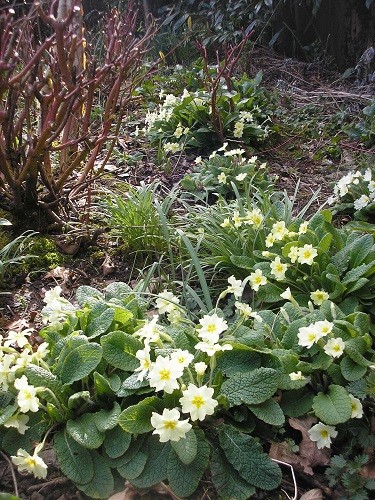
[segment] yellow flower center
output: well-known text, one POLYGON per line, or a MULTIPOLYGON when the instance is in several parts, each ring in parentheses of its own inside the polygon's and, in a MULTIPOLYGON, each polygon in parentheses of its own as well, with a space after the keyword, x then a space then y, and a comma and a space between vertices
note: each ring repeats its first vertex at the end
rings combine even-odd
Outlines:
POLYGON ((35 459, 34 459, 30 457, 31 458, 26 458, 25 461, 26 465, 31 469, 35 468, 36 464, 36 463, 35 459))
POLYGON ((310 341, 314 341, 316 337, 315 333, 313 332, 312 332, 308 334, 307 339, 310 341))
POLYGON ((170 370, 166 369, 161 369, 159 373, 161 381, 162 380, 170 380, 171 373, 170 370))
POLYGON ((205 402, 203 397, 198 395, 195 395, 192 400, 192 404, 198 408, 200 408, 205 402))
POLYGON ((324 438, 328 438, 329 436, 329 434, 327 430, 321 430, 320 433, 321 437, 324 438))
POLYGON ((175 429, 177 425, 176 421, 172 420, 169 420, 164 422, 163 427, 166 429, 175 429))
POLYGON ((215 324, 209 324, 206 329, 207 329, 207 332, 212 333, 216 332, 216 328, 217 329, 215 324))

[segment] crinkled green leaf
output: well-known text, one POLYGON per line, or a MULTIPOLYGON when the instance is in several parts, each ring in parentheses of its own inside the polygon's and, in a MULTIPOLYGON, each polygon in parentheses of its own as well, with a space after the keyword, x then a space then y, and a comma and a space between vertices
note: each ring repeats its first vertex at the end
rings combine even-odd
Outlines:
POLYGON ((367 366, 361 366, 356 363, 348 356, 344 356, 340 363, 340 367, 342 375, 348 381, 352 382, 360 379, 364 376, 367 371, 367 366))
POLYGON ((57 397, 64 394, 66 391, 61 382, 54 374, 47 370, 41 367, 31 364, 29 364, 26 368, 24 373, 28 379, 30 385, 37 387, 46 387, 52 391, 57 397))
POLYGON ((103 357, 107 362, 116 368, 126 371, 133 371, 140 365, 139 360, 135 357, 136 352, 144 347, 142 343, 134 337, 121 331, 115 331, 101 337, 101 343, 103 350, 103 357))
MULTIPOLYGON (((96 451, 92 450, 90 453, 92 460, 94 473, 91 480, 82 484, 77 483, 77 487, 86 494, 89 498, 96 499, 102 499, 100 498, 108 499, 114 488, 114 479, 109 466, 105 459, 96 451)), ((81 466, 84 470, 85 468, 82 463, 81 466)))
POLYGON ((2 425, 8 421, 16 412, 18 408, 18 405, 16 404, 12 405, 9 405, 3 409, 0 410, 0 425, 2 425))
POLYGON ((117 299, 121 299, 126 298, 130 295, 134 293, 131 287, 127 284, 123 282, 114 282, 107 286, 104 291, 106 300, 110 300, 114 298, 117 299))
POLYGON ((107 431, 105 435, 105 439, 103 444, 107 455, 111 458, 117 458, 122 456, 128 449, 131 443, 132 435, 124 430, 117 424, 114 428, 107 431))
POLYGON ((320 392, 314 397, 313 404, 313 409, 317 418, 318 418, 326 424, 331 425, 335 425, 345 422, 351 418, 352 408, 351 400, 347 391, 344 387, 336 385, 331 385, 326 394, 320 392))
POLYGON ((168 472, 167 476, 169 485, 174 493, 180 497, 187 497, 193 494, 198 486, 199 483, 209 462, 210 448, 208 443, 205 438, 204 434, 201 430, 197 429, 197 452, 195 458, 188 464, 182 462, 174 448, 170 450, 168 461, 168 472))
POLYGON ((86 343, 69 350, 64 357, 62 362, 59 361, 56 371, 59 375, 61 380, 64 384, 70 384, 87 376, 93 371, 102 359, 102 349, 100 345, 95 343, 86 343))
POLYGON ((96 393, 99 397, 102 396, 113 396, 119 389, 121 385, 121 379, 117 374, 113 374, 109 376, 105 374, 104 375, 94 371, 93 378, 94 376, 94 381, 96 393))
POLYGON ((82 404, 82 400, 87 402, 91 400, 91 396, 90 392, 86 390, 87 391, 82 391, 75 393, 69 397, 68 402, 68 407, 69 409, 73 409, 82 404))
POLYGON ((81 307, 85 306, 87 304, 89 305, 98 301, 99 300, 103 300, 104 296, 100 291, 95 288, 89 286, 83 285, 85 286, 81 286, 77 289, 76 296, 77 301, 81 307))
POLYGON ((231 406, 244 403, 251 404, 258 404, 263 402, 273 396, 278 387, 281 373, 271 368, 264 368, 262 367, 247 373, 240 373, 236 374, 227 380, 222 384, 221 392, 226 396, 231 406))
POLYGON ((110 327, 114 319, 115 313, 112 308, 108 308, 101 314, 89 323, 86 328, 85 333, 88 338, 92 339, 97 337, 105 333, 110 327))
POLYGON ((132 484, 137 487, 144 488, 150 487, 166 479, 167 475, 167 468, 168 458, 171 447, 169 442, 163 443, 160 442, 157 436, 150 436, 142 445, 141 451, 149 455, 144 469, 140 475, 131 481, 132 484))
POLYGON ((280 287, 272 283, 268 283, 265 285, 261 286, 257 292, 256 293, 256 299, 260 301, 268 303, 273 302, 278 302, 282 300, 280 296, 280 295, 284 290, 280 287))
POLYGON ((285 414, 292 417, 297 417, 301 416, 305 414, 311 410, 314 396, 311 391, 304 388, 295 390, 287 391, 282 392, 282 398, 280 402, 280 406, 285 414))
POLYGON ((104 439, 104 432, 100 432, 95 423, 95 415, 93 414, 86 413, 81 416, 75 420, 68 420, 66 427, 67 431, 72 438, 85 448, 94 449, 98 448, 103 443, 104 439))
POLYGON ((222 500, 246 500, 255 494, 255 488, 244 480, 226 458, 223 452, 215 449, 212 454, 210 465, 212 481, 219 495, 222 500))
POLYGON ((258 353, 240 349, 236 348, 230 351, 224 351, 218 360, 217 366, 226 376, 231 376, 239 372, 248 372, 261 366, 261 359, 258 353))
POLYGON ((115 402, 112 410, 105 410, 103 409, 93 414, 95 424, 99 431, 102 432, 112 429, 117 425, 119 416, 121 412, 121 408, 119 404, 115 402))
POLYGON ((268 424, 273 425, 280 426, 284 424, 285 418, 282 410, 278 403, 273 399, 271 398, 257 405, 249 405, 249 409, 254 413, 254 415, 268 424))
POLYGON ((65 475, 75 483, 84 484, 90 482, 94 475, 94 470, 92 457, 89 451, 84 447, 79 444, 73 439, 69 435, 66 431, 58 431, 54 437, 54 446, 59 464, 62 471, 65 475))
POLYGON ((118 419, 119 425, 126 431, 133 434, 141 434, 153 430, 153 426, 151 424, 151 417, 153 412, 158 412, 162 410, 164 406, 163 401, 155 397, 150 397, 144 399, 137 404, 126 408, 120 415, 118 419))
POLYGON ((148 458, 148 454, 142 451, 138 451, 131 460, 126 463, 123 463, 117 467, 119 473, 124 479, 131 480, 137 478, 143 471, 145 467, 148 458))
POLYGON ((281 471, 278 465, 274 462, 264 453, 260 444, 252 437, 238 431, 227 425, 223 425, 219 432, 219 438, 220 444, 228 460, 231 464, 248 483, 264 490, 271 490, 276 488, 281 482, 281 471))
POLYGON ((182 463, 189 465, 195 458, 197 454, 198 446, 197 441, 197 437, 193 429, 186 433, 185 438, 180 439, 179 441, 171 442, 172 448, 174 449, 182 463))
POLYGON ((127 378, 122 382, 121 386, 117 392, 117 397, 125 397, 140 389, 145 387, 149 387, 149 383, 147 379, 138 380, 139 373, 135 372, 127 378))
POLYGON ((237 267, 248 270, 253 270, 255 262, 254 260, 246 256, 241 256, 231 255, 230 259, 233 264, 237 267))

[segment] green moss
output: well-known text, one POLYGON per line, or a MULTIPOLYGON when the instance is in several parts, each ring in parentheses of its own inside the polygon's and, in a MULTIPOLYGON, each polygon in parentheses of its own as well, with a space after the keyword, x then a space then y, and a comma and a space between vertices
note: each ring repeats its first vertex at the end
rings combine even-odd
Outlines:
POLYGON ((30 242, 27 249, 27 253, 34 255, 22 265, 22 272, 29 273, 38 273, 47 271, 66 264, 71 261, 71 257, 58 252, 54 241, 46 237, 34 237, 30 242))

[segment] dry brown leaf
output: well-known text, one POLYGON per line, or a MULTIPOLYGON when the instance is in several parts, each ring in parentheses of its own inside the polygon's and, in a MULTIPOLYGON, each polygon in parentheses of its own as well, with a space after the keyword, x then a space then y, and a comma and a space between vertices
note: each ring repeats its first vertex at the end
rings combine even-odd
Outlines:
POLYGON ((102 270, 103 276, 107 276, 115 271, 116 268, 110 256, 106 254, 105 258, 102 264, 102 270))
POLYGON ((62 279, 66 281, 70 278, 71 272, 70 270, 65 268, 66 267, 59 266, 55 268, 46 273, 43 278, 46 279, 58 279, 56 278, 62 279))
POLYGON ((323 466, 329 463, 331 452, 329 448, 318 449, 315 442, 311 441, 308 431, 317 420, 311 416, 303 419, 291 418, 289 420, 289 424, 295 429, 300 431, 302 435, 302 440, 299 446, 299 452, 300 464, 306 474, 313 475, 313 467, 318 466, 323 466))
POLYGON ((370 462, 362 467, 360 470, 360 475, 365 478, 368 479, 374 479, 375 477, 375 464, 374 462, 370 462))
POLYGON ((300 498, 300 500, 323 500, 323 495, 322 490, 318 489, 319 488, 315 488, 303 494, 300 498))
POLYGON ((292 451, 291 451, 289 443, 285 442, 279 443, 272 443, 270 448, 269 453, 270 458, 281 461, 300 468, 300 458, 292 451))

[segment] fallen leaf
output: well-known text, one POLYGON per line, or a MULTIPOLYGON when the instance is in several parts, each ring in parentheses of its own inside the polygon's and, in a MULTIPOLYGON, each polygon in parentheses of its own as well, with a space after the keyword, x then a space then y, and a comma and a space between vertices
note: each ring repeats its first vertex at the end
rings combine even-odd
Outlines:
POLYGON ((298 455, 300 459, 300 463, 303 469, 306 474, 313 475, 313 467, 328 465, 331 454, 331 450, 328 448, 318 449, 315 442, 311 441, 308 431, 317 420, 311 416, 304 419, 290 418, 289 423, 293 428, 300 431, 302 435, 302 440, 299 446, 299 451, 298 455))
POLYGON ((46 273, 43 278, 46 279, 54 279, 58 278, 63 280, 66 281, 70 278, 71 272, 70 270, 65 268, 66 267, 59 266, 55 268, 46 273))
POLYGON ((360 470, 360 475, 365 478, 368 479, 375 479, 375 464, 374 462, 370 462, 362 467, 360 470))
POLYGON ((318 489, 319 488, 315 488, 303 494, 300 498, 300 500, 323 500, 323 495, 322 490, 318 489))
POLYGON ((102 264, 102 270, 103 276, 107 276, 115 271, 115 266, 109 255, 106 254, 105 258, 102 264))

